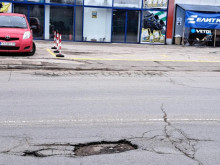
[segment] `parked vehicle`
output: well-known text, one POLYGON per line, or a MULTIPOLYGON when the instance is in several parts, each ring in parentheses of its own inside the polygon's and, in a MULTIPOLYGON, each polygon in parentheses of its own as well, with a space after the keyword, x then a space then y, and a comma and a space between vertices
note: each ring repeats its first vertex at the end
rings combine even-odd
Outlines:
POLYGON ((33 43, 33 38, 32 31, 30 28, 29 24, 25 15, 21 14, 11 13, 0 13, 0 52, 10 52, 21 53, 29 55, 34 55, 36 48, 34 41, 33 43))

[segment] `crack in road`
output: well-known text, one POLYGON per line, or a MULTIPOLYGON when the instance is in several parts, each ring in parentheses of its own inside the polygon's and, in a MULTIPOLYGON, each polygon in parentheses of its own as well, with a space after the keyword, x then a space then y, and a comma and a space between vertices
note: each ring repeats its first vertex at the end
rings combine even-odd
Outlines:
POLYGON ((163 64, 159 61, 153 61, 156 63, 169 69, 174 70, 175 70, 175 68, 170 66, 168 66, 164 64, 163 64))
POLYGON ((220 90, 220 89, 216 88, 212 88, 202 87, 197 87, 188 85, 181 83, 179 83, 174 80, 170 78, 170 80, 169 80, 172 84, 177 85, 178 85, 191 88, 200 89, 213 90, 220 90))
POLYGON ((203 163, 195 157, 197 151, 196 147, 199 141, 200 142, 208 142, 212 141, 212 140, 192 138, 188 137, 188 135, 183 131, 173 126, 171 122, 169 121, 168 116, 162 104, 161 106, 161 110, 163 113, 163 121, 165 125, 161 131, 160 129, 150 130, 145 132, 140 136, 133 136, 127 139, 134 141, 138 141, 140 146, 139 148, 145 151, 152 152, 152 153, 168 155, 169 154, 178 154, 180 153, 190 159, 197 162, 198 164, 199 165, 203 165, 203 163))
POLYGON ((9 77, 8 82, 11 80, 12 72, 11 70, 10 73, 9 77))
POLYGON ((196 159, 195 155, 197 150, 196 151, 196 146, 199 141, 202 141, 198 139, 193 139, 188 137, 181 129, 176 128, 168 121, 168 117, 166 112, 164 109, 163 105, 161 105, 161 111, 162 111, 164 115, 163 117, 164 121, 166 124, 164 127, 164 132, 166 137, 177 150, 187 157, 197 162, 198 164, 199 165, 203 165, 203 163, 197 159, 196 159), (174 134, 177 134, 181 137, 174 137, 174 134))
POLYGON ((93 142, 76 144, 68 143, 56 143, 46 144, 48 143, 42 144, 30 144, 27 138, 24 138, 19 140, 18 144, 5 151, 0 152, 0 154, 4 154, 20 156, 27 157, 27 156, 39 158, 58 156, 75 158, 78 156, 86 156, 95 155, 120 153, 137 149, 138 147, 137 145, 133 144, 129 141, 125 140, 125 139, 117 141, 97 141, 93 142))
MULTIPOLYGON (((43 157, 58 156, 71 157, 75 157, 73 150, 74 149, 61 148, 63 147, 59 148, 56 148, 56 146, 48 147, 44 148, 42 145, 43 148, 36 150, 27 150, 22 153, 21 156, 25 156, 40 157, 38 158, 43 157)), ((59 144, 58 146, 60 146, 59 144)), ((64 146, 66 146, 65 144, 64 146)))

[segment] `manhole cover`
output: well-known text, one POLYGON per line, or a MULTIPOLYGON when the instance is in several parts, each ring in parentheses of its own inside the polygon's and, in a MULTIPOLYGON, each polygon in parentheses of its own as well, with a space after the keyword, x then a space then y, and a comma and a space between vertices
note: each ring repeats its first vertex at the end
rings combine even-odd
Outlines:
POLYGON ((124 140, 120 140, 122 141, 112 142, 103 141, 101 142, 96 142, 85 144, 81 144, 75 145, 75 147, 74 151, 76 156, 88 156, 93 155, 106 154, 119 153, 123 152, 137 149, 137 145, 133 145, 131 142, 124 140))

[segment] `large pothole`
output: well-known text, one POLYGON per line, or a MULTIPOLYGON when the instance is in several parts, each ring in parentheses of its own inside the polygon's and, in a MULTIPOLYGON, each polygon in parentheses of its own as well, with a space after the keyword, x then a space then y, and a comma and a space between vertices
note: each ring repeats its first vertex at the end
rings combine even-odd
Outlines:
POLYGON ((95 142, 80 144, 69 144, 71 143, 63 144, 41 144, 29 146, 33 149, 29 150, 25 150, 21 155, 22 156, 27 156, 43 158, 43 157, 60 156, 68 157, 85 156, 96 155, 107 154, 111 154, 124 152, 134 150, 138 148, 137 146, 126 140, 122 140, 118 141, 112 141, 114 142, 109 141, 105 141, 95 142))
POLYGON ((127 151, 134 150, 138 148, 137 145, 135 145, 128 141, 124 140, 119 140, 121 141, 114 142, 110 142, 104 141, 100 142, 96 142, 85 144, 81 144, 75 145, 75 147, 74 151, 76 156, 88 156, 93 155, 108 154, 119 153, 127 151))

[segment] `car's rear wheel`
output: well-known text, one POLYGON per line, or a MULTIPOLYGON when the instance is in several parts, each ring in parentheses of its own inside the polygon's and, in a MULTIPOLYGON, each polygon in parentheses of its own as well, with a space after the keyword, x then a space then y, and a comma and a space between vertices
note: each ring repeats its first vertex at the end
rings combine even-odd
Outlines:
POLYGON ((29 55, 27 56, 33 56, 34 55, 36 50, 36 46, 34 42, 33 43, 33 44, 31 52, 26 53, 29 55))

